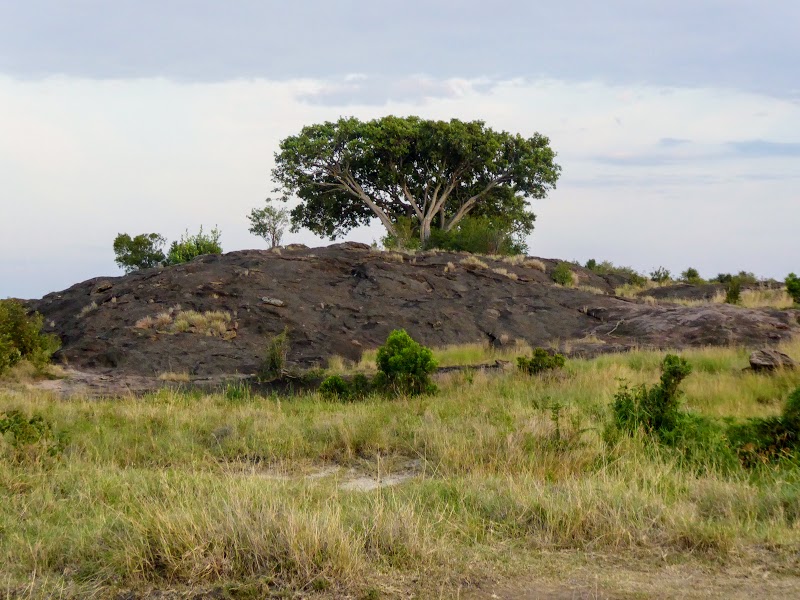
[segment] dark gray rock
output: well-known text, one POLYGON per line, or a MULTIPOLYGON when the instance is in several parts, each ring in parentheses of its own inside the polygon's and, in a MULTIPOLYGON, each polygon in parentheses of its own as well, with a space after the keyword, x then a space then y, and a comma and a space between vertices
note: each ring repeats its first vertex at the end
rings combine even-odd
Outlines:
POLYGON ((787 355, 774 349, 762 349, 751 353, 749 360, 751 367, 754 371, 774 371, 780 369, 794 369, 797 365, 795 361, 787 355))

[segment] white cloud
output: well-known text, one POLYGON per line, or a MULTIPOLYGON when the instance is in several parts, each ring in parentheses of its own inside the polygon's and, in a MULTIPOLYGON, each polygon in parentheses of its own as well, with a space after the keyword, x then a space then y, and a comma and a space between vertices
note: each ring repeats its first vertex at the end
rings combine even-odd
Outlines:
MULTIPOLYGON (((246 213, 270 193, 272 158, 280 140, 308 124, 347 115, 370 118, 390 113, 435 118, 483 119, 493 127, 526 134, 536 131, 549 135, 565 172, 557 190, 534 207, 540 219, 530 247, 545 256, 609 259, 644 269, 663 264, 677 271, 691 264, 706 273, 744 269, 778 277, 795 268, 800 246, 793 224, 800 222, 796 156, 785 150, 800 141, 800 105, 772 97, 721 89, 690 89, 519 79, 489 83, 484 79, 404 79, 391 91, 396 100, 358 104, 358 95, 342 100, 343 105, 317 104, 302 99, 328 93, 333 87, 369 86, 370 79, 358 76, 335 82, 309 79, 280 82, 257 80, 182 84, 160 79, 98 81, 62 77, 33 82, 0 78, 0 295, 37 296, 92 276, 116 273, 110 244, 118 232, 156 231, 175 239, 185 228, 220 225, 225 250, 259 246, 260 241, 247 233, 246 213), (731 142, 759 149, 760 156, 735 151, 731 142), (763 155, 772 147, 786 155, 763 155), (660 143, 663 139, 684 140, 681 144, 660 143)), ((370 242, 382 234, 378 228, 357 231, 351 238, 370 242)), ((311 235, 300 233, 286 240, 318 243, 311 235)))

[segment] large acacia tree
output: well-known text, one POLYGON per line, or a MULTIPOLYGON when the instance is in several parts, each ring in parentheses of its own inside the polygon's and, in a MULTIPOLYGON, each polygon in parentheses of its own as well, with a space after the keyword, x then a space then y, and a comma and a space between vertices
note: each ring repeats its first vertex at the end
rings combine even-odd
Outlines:
POLYGON ((302 201, 291 212, 293 228, 305 227, 318 234, 334 239, 377 217, 393 237, 399 219, 411 219, 424 246, 428 240, 433 226, 449 232, 470 214, 496 219, 517 230, 531 230, 534 217, 527 204, 530 199, 543 198, 556 183, 561 169, 554 161, 555 153, 550 147, 548 138, 537 133, 530 138, 493 130, 480 121, 464 122, 454 119, 448 122, 389 116, 366 122, 351 117, 304 127, 299 134, 282 140, 272 175, 284 200, 294 195, 302 201))

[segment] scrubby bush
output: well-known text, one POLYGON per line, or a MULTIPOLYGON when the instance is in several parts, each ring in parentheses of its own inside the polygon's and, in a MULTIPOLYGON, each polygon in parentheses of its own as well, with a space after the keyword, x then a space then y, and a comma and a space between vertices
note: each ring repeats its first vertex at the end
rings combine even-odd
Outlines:
POLYGON ((656 269, 650 273, 650 279, 657 283, 665 283, 669 281, 671 277, 670 271, 662 266, 661 266, 656 269))
POLYGON ((633 388, 624 383, 614 397, 613 409, 615 425, 621 430, 632 432, 642 429, 649 434, 655 434, 662 437, 674 430, 678 422, 680 402, 679 385, 691 372, 691 367, 685 359, 671 354, 665 357, 662 363, 662 372, 660 383, 650 387, 643 385, 633 388))
POLYGON ((644 286, 647 282, 647 278, 636 271, 631 267, 625 266, 618 266, 609 261, 603 261, 598 263, 595 259, 590 259, 585 265, 587 269, 600 275, 616 275, 627 279, 628 283, 633 286, 644 286))
POLYGON ((598 271, 598 264, 596 260, 594 259, 590 259, 586 261, 585 267, 586 269, 592 271, 598 271))
POLYGON ((741 299, 741 289, 742 281, 738 276, 734 276, 726 283, 726 292, 725 303, 735 305, 740 303, 741 299))
POLYGON ((455 228, 449 231, 445 231, 439 228, 433 228, 426 248, 436 248, 455 252, 464 251, 476 254, 499 255, 514 255, 525 254, 527 250, 523 235, 513 229, 511 225, 501 223, 483 216, 470 216, 461 220, 455 228))
POLYGON ((736 448, 739 457, 745 466, 752 466, 788 458, 797 459, 800 448, 800 388, 796 388, 789 396, 780 416, 765 418, 752 418, 743 423, 731 425, 728 430, 728 436, 732 446, 736 448))
POLYGON ((430 349, 418 343, 403 329, 393 331, 388 337, 384 346, 378 349, 376 362, 379 371, 375 378, 375 386, 387 392, 398 394, 413 395, 432 393, 436 391, 436 387, 431 380, 431 374, 435 371, 437 364, 430 349))
POLYGON ((289 350, 288 328, 284 328, 282 332, 272 337, 268 342, 265 354, 259 367, 258 374, 258 379, 262 381, 270 381, 281 378, 284 373, 289 350))
POLYGON ((36 460, 44 456, 54 456, 62 450, 64 439, 60 436, 55 435, 51 423, 38 413, 28 417, 18 410, 12 410, 6 413, 0 413, 0 437, 7 443, 11 450, 11 457, 15 460, 36 460))
POLYGON ((533 349, 531 357, 517 357, 517 365, 519 370, 529 375, 535 375, 547 371, 562 368, 565 364, 565 358, 562 354, 556 353, 550 353, 543 348, 538 347, 533 349))
POLYGON ((788 294, 791 296, 795 304, 800 304, 800 278, 794 273, 789 273, 785 280, 785 283, 788 294))
POLYGON ((289 213, 287 209, 283 208, 277 208, 271 204, 272 198, 267 198, 265 207, 258 209, 253 209, 248 216, 251 225, 248 232, 264 239, 272 248, 279 247, 285 229, 289 224, 289 213))
POLYGON ((118 234, 113 243, 116 264, 127 273, 140 269, 151 268, 162 264, 166 259, 162 249, 167 240, 158 233, 147 233, 138 235, 132 238, 127 234, 118 234))
POLYGON ((220 230, 216 227, 208 234, 204 234, 202 225, 197 235, 190 235, 187 230, 181 237, 180 241, 174 241, 171 245, 169 249, 166 262, 171 265, 179 264, 188 262, 198 256, 209 254, 222 254, 222 248, 219 242, 221 235, 220 230))
POLYGON ((568 263, 564 262, 560 262, 553 270, 551 274, 551 279, 556 283, 565 286, 571 286, 573 283, 573 273, 568 263))
POLYGON ((339 375, 333 375, 326 378, 321 384, 319 388, 320 394, 327 399, 336 400, 353 401, 360 400, 368 396, 372 389, 373 385, 369 378, 362 374, 357 374, 349 382, 339 375))
POLYGON ((43 317, 37 313, 29 316, 25 308, 18 300, 0 300, 0 373, 13 366, 22 360, 27 360, 40 370, 49 362, 51 355, 60 347, 60 341, 56 335, 42 333, 43 317))
POLYGON ((690 267, 680 274, 680 281, 694 285, 704 283, 697 269, 690 267))

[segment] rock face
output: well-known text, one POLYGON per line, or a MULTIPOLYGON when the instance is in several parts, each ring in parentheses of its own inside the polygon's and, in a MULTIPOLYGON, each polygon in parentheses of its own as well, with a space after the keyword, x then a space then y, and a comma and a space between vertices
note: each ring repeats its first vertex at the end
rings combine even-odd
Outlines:
POLYGON ((774 371, 780 369, 794 369, 797 365, 793 359, 785 354, 773 349, 763 349, 751 353, 749 360, 751 367, 754 371, 774 371))
POLYGON ((691 307, 647 304, 639 301, 614 297, 611 281, 578 267, 573 267, 581 285, 604 291, 606 295, 554 285, 549 274, 559 261, 542 259, 547 271, 482 257, 488 268, 463 268, 464 254, 430 253, 407 256, 376 251, 362 244, 347 243, 316 249, 295 246, 277 251, 251 250, 199 257, 188 264, 139 271, 125 276, 93 279, 27 303, 44 315, 47 330, 59 334, 64 345, 55 358, 73 367, 117 374, 155 376, 167 372, 186 372, 194 376, 255 373, 270 337, 288 328, 290 361, 301 367, 322 366, 334 355, 357 359, 365 349, 379 347, 394 328, 404 328, 417 340, 431 346, 484 341, 498 346, 522 339, 535 346, 560 342, 563 350, 587 355, 639 346, 670 348, 715 344, 770 345, 800 332, 796 311, 750 310, 726 305, 691 307), (214 312, 215 324, 171 323, 181 311, 214 312))

